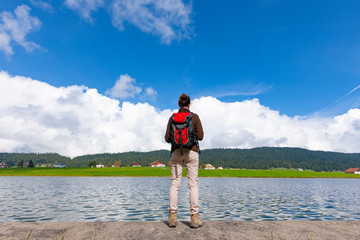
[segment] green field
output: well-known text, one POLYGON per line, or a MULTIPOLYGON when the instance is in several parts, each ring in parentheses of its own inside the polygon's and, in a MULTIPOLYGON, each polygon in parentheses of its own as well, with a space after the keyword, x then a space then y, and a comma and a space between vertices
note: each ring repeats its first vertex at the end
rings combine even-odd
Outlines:
MULTIPOLYGON (((138 176, 142 177, 153 176, 170 177, 170 168, 166 167, 167 168, 133 167, 121 167, 119 168, 65 168, 61 169, 57 168, 8 168, 0 169, 0 176, 138 176)), ((307 171, 301 172, 285 169, 263 170, 230 169, 216 170, 209 170, 199 169, 199 177, 231 177, 264 178, 360 178, 360 175, 351 174, 347 174, 340 172, 319 172, 307 171)), ((183 176, 186 176, 186 171, 184 167, 183 176)))

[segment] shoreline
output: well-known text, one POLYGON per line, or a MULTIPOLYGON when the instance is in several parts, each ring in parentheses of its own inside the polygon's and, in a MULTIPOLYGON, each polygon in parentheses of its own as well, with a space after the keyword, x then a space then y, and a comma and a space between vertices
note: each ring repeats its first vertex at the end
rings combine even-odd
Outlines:
MULTIPOLYGON (((50 168, 4 168, 0 169, 0 176, 30 176, 41 177, 39 176, 60 177, 171 177, 171 172, 170 168, 154 168, 144 167, 140 168, 124 167, 120 168, 62 168, 58 169, 50 168)), ((303 172, 291 170, 276 170, 242 169, 203 170, 205 169, 199 169, 198 177, 211 178, 215 177, 238 178, 307 178, 330 179, 360 179, 360 174, 353 174, 338 172, 323 172, 303 171, 303 172)), ((186 177, 186 169, 184 169, 183 176, 186 177)))
MULTIPOLYGON (((232 176, 200 176, 197 178, 244 178, 248 179, 252 178, 261 179, 263 178, 268 179, 360 179, 359 177, 280 177, 276 176, 272 177, 266 176, 240 176, 236 177, 232 176)), ((137 177, 154 177, 169 178, 172 176, 131 176, 121 175, 115 176, 117 175, 103 176, 93 176, 83 175, 85 176, 77 175, 0 175, 0 177, 130 177, 128 178, 137 177)), ((188 176, 183 176, 181 177, 185 178, 188 176)))
POLYGON ((161 222, 42 222, 38 223, 18 222, 0 223, 0 239, 27 239, 30 233, 29 240, 34 239, 105 239, 188 239, 247 239, 251 240, 288 239, 328 239, 351 240, 360 239, 360 221, 208 221, 204 222, 202 227, 195 229, 190 228, 188 221, 182 221, 178 223, 176 228, 169 228, 166 221, 161 222))

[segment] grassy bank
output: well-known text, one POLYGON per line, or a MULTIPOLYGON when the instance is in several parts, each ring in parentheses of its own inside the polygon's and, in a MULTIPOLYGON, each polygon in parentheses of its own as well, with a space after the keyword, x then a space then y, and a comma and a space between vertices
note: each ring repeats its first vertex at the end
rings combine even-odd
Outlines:
MULTIPOLYGON (((121 167, 119 168, 65 168, 61 169, 55 168, 16 168, 0 169, 0 176, 145 176, 157 176, 170 177, 170 168, 158 168, 142 167, 138 168, 130 167, 121 167)), ((347 174, 339 172, 319 172, 307 171, 301 172, 282 169, 266 170, 255 170, 235 169, 209 170, 199 169, 199 177, 242 177, 265 178, 360 178, 360 175, 351 174, 347 174)), ((184 168, 183 176, 186 176, 186 171, 184 168)))

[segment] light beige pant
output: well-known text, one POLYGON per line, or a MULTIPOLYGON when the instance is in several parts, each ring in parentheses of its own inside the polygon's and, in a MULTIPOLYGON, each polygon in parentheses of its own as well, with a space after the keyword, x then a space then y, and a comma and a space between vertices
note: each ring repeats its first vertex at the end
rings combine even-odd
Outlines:
POLYGON ((189 192, 190 202, 190 213, 194 214, 198 213, 199 209, 198 198, 198 174, 199 158, 199 154, 195 151, 190 150, 186 149, 183 150, 183 156, 180 152, 180 149, 176 149, 171 155, 171 183, 169 195, 169 212, 177 212, 178 193, 181 183, 182 174, 184 162, 185 162, 187 171, 189 192))

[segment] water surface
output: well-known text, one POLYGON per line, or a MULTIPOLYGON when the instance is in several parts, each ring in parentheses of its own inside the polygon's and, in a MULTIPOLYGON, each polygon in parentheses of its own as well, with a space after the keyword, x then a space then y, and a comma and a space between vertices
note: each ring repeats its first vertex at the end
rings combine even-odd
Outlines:
MULTIPOLYGON (((80 221, 164 221, 167 217, 169 184, 171 178, 159 177, 0 177, 0 201, 3 205, 0 209, 0 222, 80 221)), ((360 183, 358 179, 295 179, 243 178, 199 178, 200 213, 203 220, 245 220, 249 221, 264 220, 360 220, 360 183)), ((178 220, 189 220, 189 205, 187 185, 187 178, 183 178, 181 188, 179 192, 178 220)))

